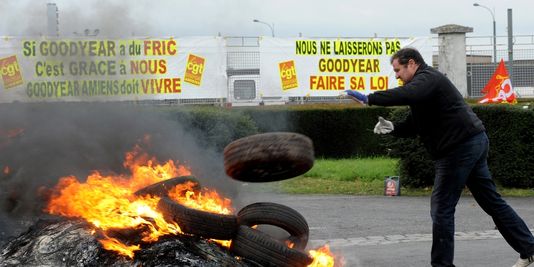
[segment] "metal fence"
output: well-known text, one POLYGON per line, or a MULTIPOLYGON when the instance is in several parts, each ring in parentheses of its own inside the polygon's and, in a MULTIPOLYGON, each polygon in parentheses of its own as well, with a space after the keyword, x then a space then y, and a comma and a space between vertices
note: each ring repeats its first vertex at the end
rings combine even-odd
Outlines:
MULTIPOLYGON (((484 36, 466 37, 467 73, 467 89, 469 97, 474 98, 479 98, 483 96, 482 90, 495 71, 501 59, 504 61, 511 78, 512 85, 519 98, 530 98, 534 97, 534 35, 517 35, 512 38, 513 50, 508 50, 508 37, 504 36, 498 36, 495 48, 496 52, 496 58, 493 58, 493 36, 484 36)), ((437 49, 434 49, 434 54, 438 53, 437 49)))
POLYGON ((248 70, 250 71, 257 70, 259 74, 260 64, 259 37, 225 37, 226 41, 227 53, 227 72, 230 76, 234 74, 239 74, 240 71, 248 70))

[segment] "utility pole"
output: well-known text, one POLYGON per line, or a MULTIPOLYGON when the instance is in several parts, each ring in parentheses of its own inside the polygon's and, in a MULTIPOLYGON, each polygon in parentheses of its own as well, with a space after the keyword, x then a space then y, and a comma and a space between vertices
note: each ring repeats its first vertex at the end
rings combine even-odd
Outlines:
POLYGON ((513 77, 513 31, 512 12, 512 9, 508 9, 507 11, 508 25, 508 62, 509 60, 508 65, 509 77, 511 81, 513 81, 512 77, 513 77))

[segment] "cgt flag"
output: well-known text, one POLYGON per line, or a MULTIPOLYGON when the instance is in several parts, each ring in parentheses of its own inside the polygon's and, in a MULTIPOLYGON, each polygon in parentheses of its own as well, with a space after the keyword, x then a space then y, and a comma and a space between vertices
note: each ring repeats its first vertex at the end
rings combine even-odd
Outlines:
POLYGON ((512 86, 510 78, 504 63, 502 58, 495 72, 491 78, 481 92, 487 94, 477 103, 504 103, 515 104, 517 103, 516 96, 512 86))

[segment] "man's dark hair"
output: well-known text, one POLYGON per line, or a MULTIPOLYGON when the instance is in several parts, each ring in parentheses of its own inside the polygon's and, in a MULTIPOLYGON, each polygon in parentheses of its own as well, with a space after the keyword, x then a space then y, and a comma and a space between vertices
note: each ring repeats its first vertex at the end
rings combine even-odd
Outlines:
POLYGON ((391 63, 392 63, 394 59, 398 59, 399 64, 404 65, 408 64, 408 60, 413 59, 415 63, 419 65, 423 63, 425 63, 423 58, 419 52, 419 51, 414 48, 408 47, 406 47, 399 50, 391 57, 390 62, 391 63))

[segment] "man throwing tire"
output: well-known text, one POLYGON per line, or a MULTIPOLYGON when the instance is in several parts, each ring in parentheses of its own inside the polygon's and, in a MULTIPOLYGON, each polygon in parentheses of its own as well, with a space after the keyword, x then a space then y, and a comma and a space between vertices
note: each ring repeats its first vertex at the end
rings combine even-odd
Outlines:
POLYGON ((457 89, 447 77, 425 63, 420 53, 415 48, 403 48, 395 53, 390 59, 397 78, 403 81, 402 86, 384 91, 379 91, 367 95, 351 90, 346 91, 348 96, 363 104, 383 106, 409 105, 410 113, 405 121, 393 123, 381 117, 373 130, 378 134, 391 134, 397 137, 410 137, 419 135, 422 141, 434 160, 435 172, 434 184, 431 199, 431 212, 433 237, 431 253, 431 265, 437 267, 454 266, 454 217, 455 209, 464 187, 468 187, 477 202, 487 214, 491 216, 501 234, 511 247, 519 253, 519 258, 513 267, 523 267, 531 265, 534 261, 534 237, 524 222, 512 208, 501 198, 492 179, 487 163, 489 144, 483 123, 466 103, 457 89))

